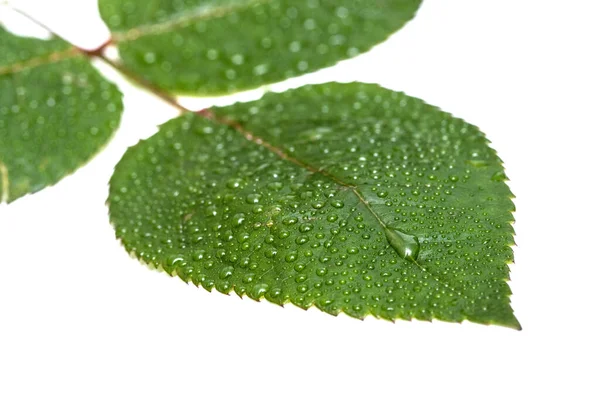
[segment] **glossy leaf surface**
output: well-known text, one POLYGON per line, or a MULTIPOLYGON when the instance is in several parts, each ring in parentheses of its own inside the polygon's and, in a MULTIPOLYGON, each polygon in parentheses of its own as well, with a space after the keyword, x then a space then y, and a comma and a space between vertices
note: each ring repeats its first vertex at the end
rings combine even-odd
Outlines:
POLYGON ((200 286, 282 304, 290 302, 302 308, 313 306, 334 315, 342 312, 360 319, 370 314, 383 319, 462 320, 520 328, 510 308, 507 263, 512 260, 512 202, 501 162, 479 129, 415 98, 372 85, 332 83, 265 95, 261 100, 212 110, 212 121, 191 113, 165 123, 157 134, 129 149, 117 167, 110 183, 110 214, 117 233, 127 250, 146 263, 200 286))
POLYGON ((420 4, 420 0, 360 0, 344 1, 322 0, 155 0, 99 0, 101 14, 113 33, 113 41, 117 44, 125 67, 167 91, 195 95, 217 95, 256 87, 320 69, 364 52, 385 39, 412 18, 420 4))
POLYGON ((90 64, 86 57, 61 40, 55 39, 47 41, 14 36, 0 27, 0 200, 10 202, 28 193, 32 193, 55 183, 90 159, 108 140, 118 125, 122 109, 121 95, 114 85, 105 80, 90 64))

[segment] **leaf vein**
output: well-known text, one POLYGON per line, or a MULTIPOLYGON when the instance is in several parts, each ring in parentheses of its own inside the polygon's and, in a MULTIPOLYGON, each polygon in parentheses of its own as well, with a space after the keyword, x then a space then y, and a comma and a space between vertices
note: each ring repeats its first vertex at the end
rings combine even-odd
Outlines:
POLYGON ((190 14, 180 15, 175 15, 169 19, 160 22, 144 25, 124 31, 113 33, 113 42, 117 43, 120 42, 132 41, 145 36, 171 32, 171 31, 188 26, 198 21, 207 20, 224 17, 234 12, 248 9, 251 7, 271 2, 273 0, 251 0, 244 3, 218 7, 200 7, 190 14))
MULTIPOLYGON (((366 200, 356 186, 349 184, 323 169, 317 168, 290 155, 280 148, 266 141, 252 132, 245 129, 240 123, 229 118, 215 115, 209 110, 202 110, 197 113, 214 122, 226 125, 232 128, 242 135, 246 139, 266 149, 280 157, 282 159, 293 163, 313 173, 321 175, 332 180, 342 187, 349 188, 358 199, 375 218, 384 230, 389 228, 379 215, 371 206, 370 202, 366 200)), ((453 283, 449 281, 444 277, 429 269, 413 259, 409 261, 420 269, 424 273, 429 276, 460 297, 458 289, 454 287, 453 283)))
POLYGON ((44 65, 58 62, 68 58, 73 57, 81 52, 75 47, 72 47, 63 51, 54 52, 43 56, 32 58, 28 60, 14 64, 5 66, 0 66, 0 75, 5 75, 17 73, 27 69, 29 69, 44 65))

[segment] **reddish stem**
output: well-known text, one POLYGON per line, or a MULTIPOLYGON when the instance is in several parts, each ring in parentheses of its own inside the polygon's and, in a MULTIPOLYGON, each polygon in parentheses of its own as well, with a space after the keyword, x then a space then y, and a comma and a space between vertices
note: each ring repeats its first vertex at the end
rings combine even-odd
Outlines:
POLYGON ((90 57, 96 57, 103 58, 104 52, 107 47, 113 43, 112 37, 111 39, 110 37, 107 41, 95 49, 91 50, 88 50, 79 48, 79 52, 80 51, 90 57))

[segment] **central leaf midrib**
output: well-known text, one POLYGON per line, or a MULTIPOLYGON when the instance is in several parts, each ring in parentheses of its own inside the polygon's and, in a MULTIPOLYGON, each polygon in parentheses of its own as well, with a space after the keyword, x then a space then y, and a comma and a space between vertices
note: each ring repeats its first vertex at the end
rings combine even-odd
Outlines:
POLYGON ((359 200, 375 218, 384 229, 388 228, 379 215, 372 208, 367 200, 363 196, 356 186, 348 183, 338 177, 323 169, 318 168, 310 164, 292 156, 287 152, 281 148, 274 145, 261 137, 246 129, 238 122, 232 119, 225 117, 219 117, 213 114, 209 114, 204 117, 217 123, 229 126, 239 133, 247 140, 264 148, 273 153, 282 159, 293 163, 313 173, 319 174, 333 181, 339 185, 347 188, 351 190, 359 200))
POLYGON ((22 71, 40 66, 56 63, 69 58, 77 56, 81 52, 75 46, 67 49, 46 54, 46 55, 35 57, 10 65, 0 66, 0 76, 14 74, 22 71))
MULTIPOLYGON (((293 163, 313 173, 319 174, 333 181, 339 185, 350 189, 358 199, 380 224, 383 229, 391 229, 387 225, 375 211, 355 185, 351 185, 334 175, 325 170, 317 168, 310 164, 300 160, 292 156, 281 148, 274 145, 244 128, 242 124, 230 118, 216 115, 210 110, 204 110, 196 114, 215 123, 225 125, 233 129, 240 134, 247 140, 266 149, 282 159, 293 163)), ((453 283, 449 281, 444 277, 429 269, 412 258, 410 262, 416 266, 422 271, 435 279, 439 282, 444 282, 447 289, 457 293, 458 289, 454 287, 453 283)))
POLYGON ((159 22, 151 23, 132 28, 122 31, 114 31, 112 41, 115 43, 132 41, 144 36, 170 32, 176 29, 185 27, 197 21, 221 18, 237 11, 242 11, 254 6, 267 3, 274 0, 250 0, 245 3, 235 4, 227 6, 208 7, 187 15, 174 14, 169 18, 159 22))

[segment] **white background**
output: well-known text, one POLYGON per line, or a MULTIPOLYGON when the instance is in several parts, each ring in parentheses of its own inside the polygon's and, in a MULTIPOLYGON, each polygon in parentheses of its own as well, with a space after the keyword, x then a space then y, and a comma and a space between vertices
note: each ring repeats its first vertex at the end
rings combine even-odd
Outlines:
MULTIPOLYGON (((175 110, 130 85, 108 68, 100 66, 106 76, 116 81, 124 93, 126 109, 120 128, 106 149, 75 174, 37 194, 0 207, 0 399, 194 399, 205 398, 350 399, 359 398, 568 399, 598 399, 600 367, 599 341, 600 219, 598 215, 600 83, 600 3, 596 0, 425 0, 416 18, 388 41, 367 54, 273 89, 331 80, 376 82, 421 98, 481 127, 505 162, 510 186, 517 197, 515 263, 511 268, 512 302, 523 331, 465 323, 386 322, 368 318, 363 322, 343 316, 335 318, 315 310, 305 311, 204 291, 144 267, 129 257, 114 238, 105 207, 108 178, 126 148, 157 131, 155 126, 177 115, 175 110)), ((95 47, 108 37, 93 0, 27 1, 14 2, 81 47, 95 47)), ((0 15, 15 32, 41 33, 1 8, 0 15)), ((193 103, 199 107, 216 102, 205 100, 193 103)), ((241 96, 251 98, 261 94, 255 91, 241 96)))

